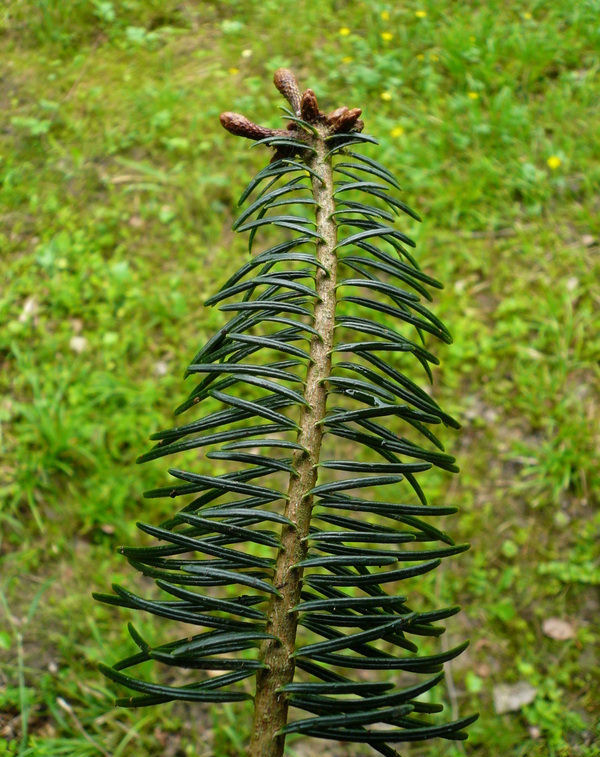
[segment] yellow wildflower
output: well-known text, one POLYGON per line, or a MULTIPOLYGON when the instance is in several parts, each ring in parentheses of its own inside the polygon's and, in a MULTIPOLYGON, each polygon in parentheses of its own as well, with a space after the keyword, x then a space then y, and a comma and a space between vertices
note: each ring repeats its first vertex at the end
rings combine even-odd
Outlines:
POLYGON ((392 40, 394 35, 390 32, 382 32, 381 34, 381 38, 386 42, 388 42, 392 40))
POLYGON ((390 92, 386 91, 385 91, 380 94, 380 97, 382 100, 387 102, 392 100, 392 96, 390 92))
POLYGON ((351 32, 351 30, 347 27, 343 27, 339 29, 339 35, 342 36, 348 36, 351 32))
POLYGON ((418 18, 426 18, 427 16, 427 12, 423 10, 419 10, 415 11, 415 16, 418 18))
POLYGON ((392 137, 397 138, 403 135, 404 133, 404 128, 401 126, 396 126, 398 127, 393 128, 390 133, 392 137))
POLYGON ((416 58, 421 61, 424 60, 425 57, 424 54, 420 53, 421 54, 417 54, 416 58))
POLYGON ((555 155, 551 155, 547 160, 547 164, 548 166, 551 170, 555 170, 559 168, 562 163, 561 159, 559 156, 555 155))
POLYGON ((439 56, 436 54, 432 53, 430 56, 430 60, 433 62, 435 62, 439 61, 439 56))
POLYGON ((353 57, 351 56, 345 56, 342 58, 342 62, 347 64, 352 62, 353 61, 353 57))
POLYGON ((475 100, 479 99, 479 95, 478 93, 474 91, 470 91, 469 93, 468 91, 468 96, 471 100, 475 100))
POLYGON ((390 12, 383 10, 380 15, 382 20, 387 21, 390 19, 390 12))
POLYGON ((523 18, 527 20, 531 20, 532 18, 532 14, 529 12, 524 12, 523 14, 523 18))
POLYGON ((239 73, 239 69, 236 67, 231 67, 230 69, 229 67, 229 72, 231 75, 235 75, 239 73))

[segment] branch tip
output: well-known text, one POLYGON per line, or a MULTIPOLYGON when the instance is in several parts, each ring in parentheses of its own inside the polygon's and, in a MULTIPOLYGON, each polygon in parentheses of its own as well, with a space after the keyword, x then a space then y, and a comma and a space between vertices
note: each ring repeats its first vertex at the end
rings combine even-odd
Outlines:
MULTIPOLYGON (((337 133, 345 133, 362 130, 363 122, 359 120, 362 109, 343 106, 326 115, 320 111, 316 95, 312 89, 301 92, 295 76, 290 69, 280 68, 275 71, 273 79, 276 88, 287 100, 296 116, 311 125, 320 124, 330 136, 337 133)), ((301 142, 310 144, 311 136, 306 134, 293 120, 288 124, 286 129, 273 129, 258 125, 241 114, 230 112, 225 112, 220 115, 220 121, 223 127, 232 134, 257 141, 274 136, 289 136, 301 142)), ((293 144, 277 145, 272 161, 293 157, 299 150, 293 144)))
POLYGON ((301 93, 295 75, 289 69, 283 68, 278 68, 275 73, 273 80, 275 85, 278 90, 286 99, 290 105, 296 116, 300 116, 301 93))
POLYGON ((251 121, 241 114, 230 112, 225 112, 220 115, 220 123, 226 130, 235 135, 244 137, 249 139, 258 140, 271 136, 277 133, 275 130, 260 126, 251 121))

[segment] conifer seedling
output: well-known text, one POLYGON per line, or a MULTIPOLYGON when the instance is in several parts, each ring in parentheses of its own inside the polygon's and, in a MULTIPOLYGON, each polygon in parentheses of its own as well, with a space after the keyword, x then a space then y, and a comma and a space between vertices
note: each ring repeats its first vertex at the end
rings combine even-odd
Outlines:
POLYGON ((452 342, 445 325, 423 304, 441 284, 421 270, 412 249, 415 243, 398 227, 405 216, 421 220, 398 196, 399 185, 391 171, 366 154, 377 140, 363 133, 360 108, 341 107, 324 115, 312 90, 301 91, 291 71, 279 69, 274 84, 287 101, 284 129, 265 128, 234 112, 220 115, 224 129, 274 151, 271 160, 244 189, 234 230, 248 234, 250 257, 205 304, 219 306, 225 324, 197 353, 186 372, 198 382, 175 414, 196 414, 185 424, 153 434, 155 445, 139 462, 193 450, 204 460, 201 473, 171 467, 171 484, 145 493, 146 498, 173 497, 183 504, 173 517, 159 525, 137 524, 156 544, 120 548, 132 566, 157 584, 156 597, 145 598, 115 584, 113 595, 95 595, 101 601, 174 620, 171 638, 155 646, 129 625, 136 651, 102 673, 134 693, 116 701, 123 707, 139 707, 179 700, 205 705, 253 699, 254 717, 247 754, 253 757, 282 757, 288 733, 369 745, 375 753, 392 757, 403 743, 432 739, 461 740, 475 715, 449 722, 435 696, 443 677, 443 664, 459 655, 467 643, 442 652, 434 645, 444 629, 439 622, 455 614, 459 608, 427 608, 410 601, 411 588, 445 558, 467 550, 431 522, 457 510, 449 503, 428 503, 419 479, 430 468, 458 471, 431 427, 458 425, 418 383, 415 372, 429 377, 437 359, 428 348, 433 340, 452 342), (149 659, 155 662, 156 683, 131 672, 149 659))

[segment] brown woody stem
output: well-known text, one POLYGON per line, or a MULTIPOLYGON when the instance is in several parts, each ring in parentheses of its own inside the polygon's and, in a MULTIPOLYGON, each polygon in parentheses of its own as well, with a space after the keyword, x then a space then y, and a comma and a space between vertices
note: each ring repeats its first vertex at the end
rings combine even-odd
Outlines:
POLYGON ((313 337, 310 348, 310 361, 307 370, 304 397, 307 403, 302 410, 297 442, 305 449, 295 452, 293 462, 296 473, 290 479, 285 514, 296 527, 283 526, 281 537, 282 546, 276 561, 274 584, 280 592, 280 596, 271 598, 266 629, 277 640, 267 640, 261 650, 261 656, 267 668, 257 674, 254 721, 248 757, 282 757, 284 750, 285 736, 275 735, 287 723, 288 707, 287 696, 278 690, 293 680, 295 665, 294 656, 298 617, 292 610, 300 601, 302 569, 293 567, 307 556, 308 545, 304 538, 308 536, 313 498, 308 493, 315 487, 323 433, 321 422, 326 413, 326 379, 330 376, 336 302, 336 256, 337 230, 332 214, 335 210, 333 194, 334 190, 331 159, 325 139, 328 133, 326 125, 316 124, 318 133, 311 145, 317 150, 304 161, 323 181, 312 178, 313 197, 317 203, 316 230, 324 238, 316 246, 316 257, 326 270, 317 269, 315 282, 317 298, 314 310, 314 326, 320 337, 313 337))

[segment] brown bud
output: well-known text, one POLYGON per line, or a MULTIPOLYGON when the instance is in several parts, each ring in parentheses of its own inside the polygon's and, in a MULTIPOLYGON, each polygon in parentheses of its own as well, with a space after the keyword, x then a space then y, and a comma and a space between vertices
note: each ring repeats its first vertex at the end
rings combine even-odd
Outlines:
POLYGON ((289 69, 281 68, 274 73, 274 83, 279 92, 287 99, 294 113, 299 117, 300 111, 301 93, 296 79, 293 73, 289 69))
POLYGON ((317 99, 315 94, 311 89, 307 89, 302 95, 301 106, 301 115, 303 119, 309 123, 316 123, 324 118, 323 114, 319 111, 317 99))
POLYGON ((348 108, 345 106, 341 106, 326 116, 328 122, 331 123, 335 122, 342 115, 348 111, 348 108))
POLYGON ((333 121, 331 123, 332 132, 348 132, 355 128, 362 111, 358 108, 350 109, 345 108, 343 112, 333 121))
POLYGON ((255 140, 259 140, 274 135, 277 131, 260 126, 252 122, 244 116, 240 114, 229 112, 225 112, 220 115, 221 125, 228 131, 233 134, 255 140))

